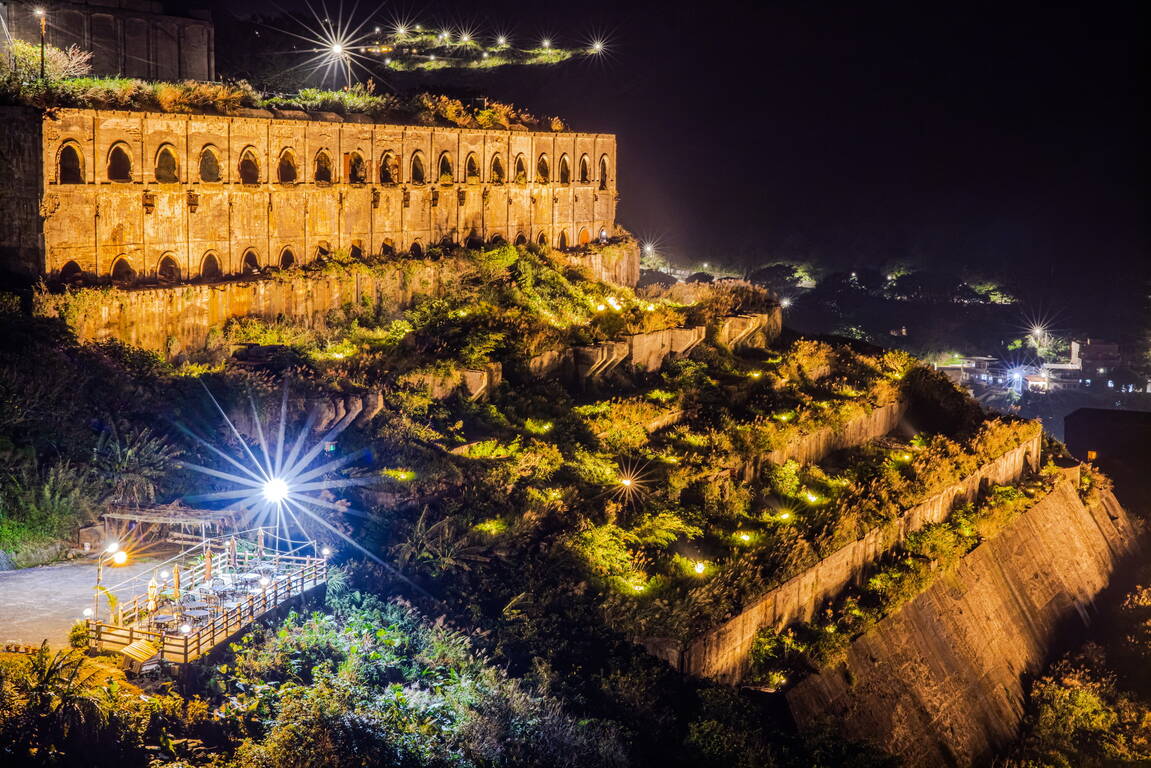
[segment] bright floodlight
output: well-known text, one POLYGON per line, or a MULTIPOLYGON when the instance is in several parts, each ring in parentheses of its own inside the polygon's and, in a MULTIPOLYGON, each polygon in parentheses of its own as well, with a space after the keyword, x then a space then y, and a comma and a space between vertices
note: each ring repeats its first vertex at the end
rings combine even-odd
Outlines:
POLYGON ((45 15, 45 9, 38 7, 34 9, 34 16, 41 17, 45 15))
POLYGON ((334 43, 331 47, 331 51, 334 55, 338 56, 342 55, 343 51, 343 45, 339 43, 334 43))
POLYGON ((262 491, 263 496, 268 502, 278 504, 284 501, 287 497, 289 493, 289 487, 287 483, 283 478, 275 477, 266 481, 263 486, 262 491))
POLYGON ((544 38, 541 42, 541 47, 548 50, 551 46, 551 42, 549 38, 544 38))
POLYGON ((497 46, 503 46, 507 45, 507 40, 506 36, 500 35, 502 36, 497 37, 497 46))
POLYGON ((119 542, 113 541, 106 546, 105 553, 112 554, 118 551, 120 547, 119 542))
POLYGON ((792 303, 790 298, 783 298, 780 302, 781 307, 786 308, 790 307, 791 303, 792 303))
POLYGON ((596 54, 603 53, 605 46, 603 42, 599 40, 597 40, 592 43, 591 48, 591 52, 596 54))
POLYGON ((113 554, 112 558, 112 562, 116 565, 124 565, 127 561, 128 557, 127 552, 120 550, 113 554))

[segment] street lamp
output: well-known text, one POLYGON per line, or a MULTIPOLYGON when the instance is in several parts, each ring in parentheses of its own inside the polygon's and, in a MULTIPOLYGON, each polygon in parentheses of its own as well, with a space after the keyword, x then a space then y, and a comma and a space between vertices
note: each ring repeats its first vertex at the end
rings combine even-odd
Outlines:
POLYGON ((97 566, 96 587, 94 591, 94 600, 91 619, 97 622, 99 614, 99 600, 102 581, 103 569, 106 561, 115 566, 124 566, 128 560, 128 553, 120 547, 119 542, 111 542, 98 557, 97 566))
POLYGON ((45 57, 46 35, 46 13, 43 7, 36 7, 33 14, 39 19, 40 41, 40 79, 45 80, 45 57))

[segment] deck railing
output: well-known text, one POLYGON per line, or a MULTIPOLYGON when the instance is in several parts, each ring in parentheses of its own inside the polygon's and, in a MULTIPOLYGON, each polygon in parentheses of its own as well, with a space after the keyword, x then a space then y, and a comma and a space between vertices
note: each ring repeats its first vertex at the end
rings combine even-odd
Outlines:
MULTIPOLYGON (((260 557, 256 552, 236 552, 236 568, 257 563, 275 563, 279 566, 290 565, 293 570, 272 577, 269 584, 243 597, 237 605, 215 611, 209 620, 192 626, 188 633, 155 630, 140 625, 146 613, 146 597, 143 611, 139 595, 121 611, 118 624, 88 619, 90 646, 94 649, 116 651, 143 639, 157 646, 159 658, 169 662, 187 663, 200 657, 265 614, 286 602, 327 581, 327 563, 326 559, 294 555, 276 555, 260 557)), ((188 579, 189 587, 203 582, 202 563, 196 579, 188 579)))

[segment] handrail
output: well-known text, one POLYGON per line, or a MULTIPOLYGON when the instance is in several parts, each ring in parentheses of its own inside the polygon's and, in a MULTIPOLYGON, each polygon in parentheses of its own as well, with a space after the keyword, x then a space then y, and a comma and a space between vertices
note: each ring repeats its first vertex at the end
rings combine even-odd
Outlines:
POLYGON ((206 624, 197 627, 186 635, 140 628, 130 624, 118 625, 88 619, 92 647, 112 650, 125 647, 137 640, 145 639, 158 643, 160 657, 166 661, 185 663, 195 660, 235 633, 261 616, 289 600, 325 582, 327 575, 327 560, 312 558, 298 570, 277 577, 258 594, 250 594, 237 606, 220 612, 206 624))

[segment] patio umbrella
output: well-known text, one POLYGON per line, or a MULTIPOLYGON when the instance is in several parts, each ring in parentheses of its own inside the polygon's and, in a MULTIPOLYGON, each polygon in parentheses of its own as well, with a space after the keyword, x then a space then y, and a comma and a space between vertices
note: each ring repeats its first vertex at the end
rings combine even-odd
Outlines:
POLYGON ((157 608, 158 585, 157 583, 154 574, 147 588, 147 601, 146 606, 149 613, 154 613, 157 608))
POLYGON ((173 588, 172 592, 174 601, 179 601, 180 597, 181 577, 179 564, 175 564, 172 572, 173 584, 173 588))
POLYGON ((204 583, 210 583, 212 579, 212 553, 210 549, 206 547, 205 550, 204 560, 203 579, 204 583))

